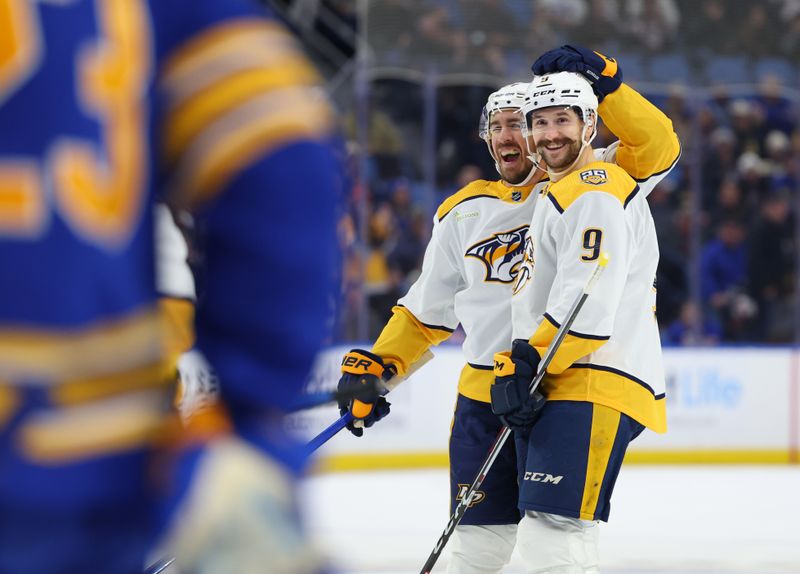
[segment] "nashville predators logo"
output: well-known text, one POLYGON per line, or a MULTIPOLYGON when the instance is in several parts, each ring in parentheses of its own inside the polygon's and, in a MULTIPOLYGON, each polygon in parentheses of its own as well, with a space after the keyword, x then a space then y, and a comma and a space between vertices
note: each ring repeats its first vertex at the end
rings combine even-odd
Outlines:
POLYGON ((580 173, 580 177, 583 182, 588 183, 592 185, 599 185, 607 182, 608 178, 605 170, 599 169, 590 169, 592 170, 587 170, 580 173))
POLYGON ((531 278, 534 266, 534 250, 532 238, 529 235, 526 239, 524 248, 523 259, 513 290, 513 295, 515 295, 521 291, 527 284, 531 278))
MULTIPOLYGON (((472 494, 469 501, 468 508, 472 507, 478 504, 484 500, 486 496, 485 492, 476 490, 472 494)), ((470 484, 458 484, 458 492, 455 500, 463 500, 469 490, 470 484)))
POLYGON ((529 225, 525 225, 512 230, 498 233, 487 239, 482 240, 469 248, 466 253, 465 257, 474 257, 480 260, 486 268, 485 282, 511 283, 516 279, 523 254, 523 250, 528 232, 529 225))

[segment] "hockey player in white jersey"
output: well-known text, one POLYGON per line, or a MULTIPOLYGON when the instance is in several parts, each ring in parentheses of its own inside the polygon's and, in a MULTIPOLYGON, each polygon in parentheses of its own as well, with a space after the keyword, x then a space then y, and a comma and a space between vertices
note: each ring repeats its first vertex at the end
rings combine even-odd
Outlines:
MULTIPOLYGON (((598 97, 584 74, 557 71, 564 63, 550 53, 544 56, 543 73, 531 82, 525 107, 530 140, 551 178, 540 194, 531 224, 525 261, 512 297, 513 339, 512 351, 495 355, 496 380, 491 392, 493 411, 504 419, 515 417, 515 439, 520 465, 519 508, 524 514, 518 529, 517 545, 528 572, 569 574, 598 573, 598 521, 608 521, 611 494, 628 444, 646 427, 660 433, 666 430, 665 393, 658 328, 655 316, 655 278, 659 255, 654 224, 641 184, 615 164, 598 160, 590 144, 597 129, 598 97), (523 416, 537 401, 527 395, 527 388, 540 360, 603 252, 609 252, 611 260, 548 366, 541 388, 547 400, 535 417, 523 416)), ((555 51, 563 57, 597 62, 597 71, 612 79, 617 69, 614 61, 577 48, 564 47, 555 51)), ((674 134, 668 147, 673 149, 673 165, 680 151, 674 134)), ((618 82, 617 89, 630 89, 618 82)))
MULTIPOLYGON (((458 396, 450 440, 451 509, 474 478, 503 423, 491 412, 490 390, 493 380, 493 354, 507 348, 511 338, 511 293, 521 268, 523 250, 543 174, 527 156, 520 109, 525 102, 526 84, 510 84, 489 96, 482 116, 481 131, 502 178, 498 181, 475 180, 442 203, 437 212, 420 277, 401 300, 370 352, 356 349, 345 355, 339 389, 348 391, 370 377, 404 375, 429 347, 446 340, 460 323, 466 334, 463 349, 466 360, 458 381, 458 396)), ((513 445, 507 443, 452 538, 452 556, 448 572, 482 574, 499 573, 511 557, 519 519, 516 453, 513 445)), ((675 159, 674 132, 666 117, 633 90, 624 90, 607 100, 600 112, 620 141, 605 150, 597 150, 598 158, 615 161, 641 179, 641 189, 649 191, 675 159), (636 121, 618 121, 627 114, 632 114, 636 121)), ((376 397, 363 411, 361 405, 341 404, 342 412, 349 410, 359 417, 351 429, 357 435, 390 412, 384 397, 376 397)))

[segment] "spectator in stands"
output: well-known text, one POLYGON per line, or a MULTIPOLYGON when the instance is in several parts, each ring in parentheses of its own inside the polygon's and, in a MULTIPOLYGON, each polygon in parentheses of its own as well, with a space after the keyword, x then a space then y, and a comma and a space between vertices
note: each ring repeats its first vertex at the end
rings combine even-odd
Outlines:
POLYGON ((745 200, 748 204, 755 205, 760 203, 770 186, 770 182, 771 166, 760 157, 756 152, 749 151, 744 153, 738 158, 737 163, 738 180, 745 200))
POLYGON ((435 65, 440 69, 447 69, 456 63, 465 61, 467 41, 465 31, 455 26, 446 7, 440 5, 432 4, 430 9, 421 11, 415 25, 415 34, 409 50, 410 59, 419 67, 426 68, 431 65, 435 65))
POLYGON ((763 119, 763 129, 765 133, 774 130, 780 131, 788 135, 794 131, 797 126, 797 107, 787 98, 783 94, 783 89, 780 79, 774 75, 767 75, 759 80, 759 93, 755 102, 760 111, 760 115, 763 119))
POLYGON ((737 220, 725 220, 717 227, 717 237, 709 242, 702 251, 700 263, 701 296, 707 312, 712 312, 723 325, 725 337, 729 340, 739 340, 747 334, 748 323, 755 313, 755 305, 745 292, 747 281, 747 246, 745 242, 746 232, 744 226, 737 220))
POLYGON ((522 39, 523 54, 539 53, 549 46, 557 45, 565 42, 566 38, 564 34, 561 34, 554 20, 554 17, 546 7, 537 4, 534 14, 529 20, 527 30, 522 39))
POLYGON ((723 54, 727 55, 735 53, 739 47, 735 32, 735 12, 729 2, 722 0, 701 0, 699 10, 697 0, 680 0, 680 12, 684 14, 691 14, 692 16, 683 19, 683 36, 690 51, 696 53, 708 50, 717 55, 723 54))
POLYGON ((722 340, 723 334, 720 324, 712 315, 702 315, 696 304, 692 301, 685 301, 681 307, 680 315, 661 332, 662 341, 663 345, 677 345, 681 346, 696 345, 713 345, 718 343, 722 340))
POLYGON ((461 12, 463 17, 467 40, 465 67, 472 73, 481 72, 502 76, 507 73, 507 64, 505 54, 515 43, 515 39, 519 37, 521 33, 516 19, 503 0, 460 0, 461 12))
MULTIPOLYGON (((617 0, 588 0, 588 13, 581 25, 576 28, 575 35, 583 45, 590 46, 597 51, 605 53, 607 45, 624 34, 624 22, 620 19, 619 6, 617 0)), ((620 62, 625 65, 624 59, 620 62)))
POLYGON ((740 43, 739 49, 741 53, 746 54, 749 58, 754 59, 776 55, 779 36, 777 33, 779 21, 773 3, 763 2, 749 2, 745 8, 744 15, 739 24, 737 38, 740 43))
MULTIPOLYGON (((401 132, 398 126, 389 114, 370 105, 368 121, 367 150, 370 161, 370 170, 368 183, 374 183, 375 178, 384 180, 398 177, 402 175, 401 160, 405 147, 405 143, 401 132)), ((343 120, 344 132, 350 142, 358 142, 359 135, 357 131, 357 116, 355 112, 351 112, 343 120)))
POLYGON ((727 109, 730 120, 730 125, 736 137, 736 154, 738 156, 747 151, 758 152, 761 148, 761 140, 763 136, 763 117, 758 107, 750 101, 745 99, 736 99, 730 102, 727 109))
POLYGON ((569 36, 570 32, 576 30, 585 20, 589 9, 585 0, 540 0, 537 3, 537 16, 544 13, 552 26, 563 31, 569 36))
POLYGON ((798 180, 798 158, 792 155, 791 146, 791 141, 787 135, 780 131, 774 130, 768 133, 764 143, 765 147, 765 161, 770 167, 770 190, 784 189, 796 189, 798 180))
POLYGON ((414 40, 414 27, 419 14, 407 0, 383 0, 367 4, 368 9, 367 16, 370 28, 366 32, 369 45, 374 52, 379 63, 384 63, 396 65, 404 61, 405 56, 414 40))
POLYGON ((673 47, 675 40, 680 19, 680 14, 674 0, 624 0, 624 6, 622 12, 622 17, 626 30, 626 36, 632 40, 638 48, 648 54, 657 54, 662 53, 673 47))
POLYGON ((770 193, 762 204, 758 219, 750 235, 750 247, 748 273, 750 292, 758 305, 759 311, 756 336, 761 340, 773 342, 787 342, 792 340, 793 332, 793 314, 791 308, 794 280, 795 259, 796 255, 794 220, 791 210, 788 190, 781 190, 770 193))
POLYGON ((745 202, 738 180, 733 174, 729 174, 723 179, 716 196, 716 200, 713 205, 709 214, 712 234, 719 227, 722 222, 730 220, 735 220, 744 223, 746 227, 755 203, 749 204, 745 202))
POLYGON ((683 147, 686 148, 693 134, 693 122, 695 114, 687 100, 687 90, 683 85, 677 84, 671 84, 668 89, 668 93, 666 99, 661 107, 664 112, 672 121, 676 132, 681 140, 683 147))
POLYGON ((784 29, 783 33, 776 35, 779 39, 779 50, 781 55, 791 61, 796 62, 800 61, 800 9, 784 20, 784 29))
POLYGON ((670 175, 657 185, 647 198, 655 224, 659 244, 660 256, 657 274, 657 300, 658 318, 660 323, 668 323, 678 314, 680 306, 687 296, 687 282, 685 266, 686 257, 683 242, 685 238, 680 232, 677 215, 678 199, 677 180, 670 175))
POLYGON ((708 140, 708 148, 704 156, 702 171, 702 207, 704 211, 710 212, 716 202, 716 195, 726 175, 735 175, 737 167, 736 136, 730 128, 723 126, 715 129, 708 140))
POLYGON ((387 317, 391 316, 391 309, 397 299, 402 294, 398 291, 402 281, 399 270, 390 266, 387 255, 392 249, 396 240, 394 216, 390 205, 385 203, 377 207, 370 216, 368 229, 369 239, 369 248, 365 265, 364 279, 365 283, 364 288, 368 299, 369 315, 369 334, 371 338, 376 337, 385 323, 387 317))

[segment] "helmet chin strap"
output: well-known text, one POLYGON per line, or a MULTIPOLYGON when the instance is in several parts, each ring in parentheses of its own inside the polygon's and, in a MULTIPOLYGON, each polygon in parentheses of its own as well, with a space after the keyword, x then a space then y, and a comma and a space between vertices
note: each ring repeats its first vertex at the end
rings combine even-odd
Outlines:
MULTIPOLYGON (((522 187, 527 185, 534 175, 539 168, 534 162, 528 174, 524 179, 524 180, 518 183, 511 183, 506 181, 510 186, 515 187, 522 187)), ((529 155, 525 157, 530 157, 529 155)))

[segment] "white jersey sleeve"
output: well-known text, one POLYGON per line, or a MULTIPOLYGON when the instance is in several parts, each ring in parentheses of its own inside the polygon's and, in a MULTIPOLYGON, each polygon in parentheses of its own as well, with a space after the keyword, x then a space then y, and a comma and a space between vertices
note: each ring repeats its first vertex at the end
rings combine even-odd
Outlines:
POLYGON ((455 295, 464 285, 459 258, 452 252, 453 242, 449 235, 453 231, 448 229, 449 220, 439 222, 435 217, 431 239, 426 249, 420 275, 404 297, 399 300, 397 304, 406 307, 425 327, 452 331, 458 326, 459 321, 455 313, 455 295))

